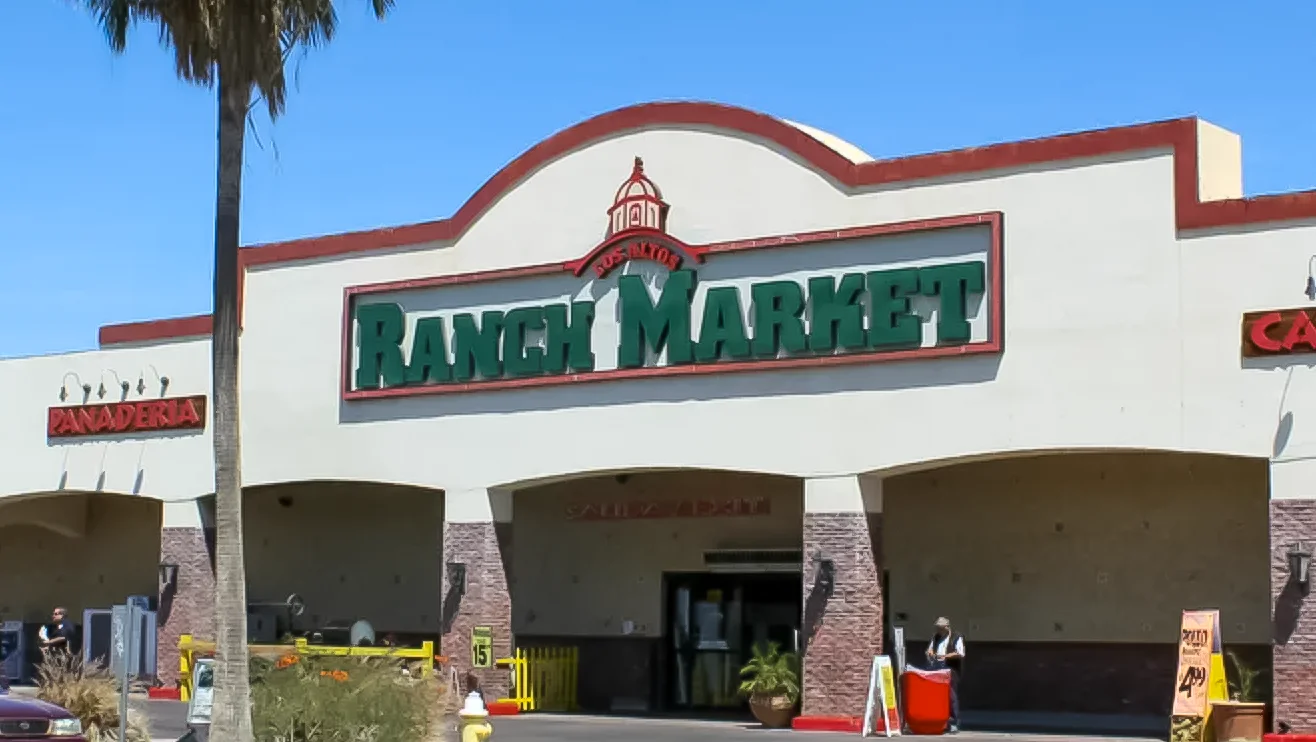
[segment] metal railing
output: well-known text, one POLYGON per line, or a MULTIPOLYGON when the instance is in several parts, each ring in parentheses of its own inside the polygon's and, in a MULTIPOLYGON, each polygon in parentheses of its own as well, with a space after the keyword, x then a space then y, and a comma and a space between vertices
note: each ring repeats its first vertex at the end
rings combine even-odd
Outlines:
POLYGON ((570 712, 578 710, 577 697, 579 653, 576 647, 544 647, 516 650, 514 657, 501 659, 496 662, 498 667, 510 669, 512 676, 512 697, 499 702, 515 703, 520 711, 549 711, 570 712))

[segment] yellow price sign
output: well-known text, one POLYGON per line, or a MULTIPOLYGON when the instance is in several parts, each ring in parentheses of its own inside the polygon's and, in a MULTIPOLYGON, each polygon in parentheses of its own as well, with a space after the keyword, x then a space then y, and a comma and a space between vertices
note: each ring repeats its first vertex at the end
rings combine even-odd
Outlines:
POLYGON ((488 627, 474 627, 472 631, 471 645, 472 649, 472 664, 474 668, 486 669, 493 666, 492 630, 488 627))

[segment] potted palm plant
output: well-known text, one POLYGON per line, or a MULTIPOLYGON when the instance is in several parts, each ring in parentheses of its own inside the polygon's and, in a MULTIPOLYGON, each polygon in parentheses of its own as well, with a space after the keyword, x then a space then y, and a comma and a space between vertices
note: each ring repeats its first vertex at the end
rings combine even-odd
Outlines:
POLYGON ((752 656, 740 672, 742 680, 739 690, 741 694, 747 697, 754 717, 765 727, 780 728, 787 726, 792 718, 800 693, 798 658, 794 652, 782 652, 779 643, 757 643, 752 650, 752 656))
POLYGON ((1213 703, 1211 717, 1215 740, 1219 742, 1261 742, 1266 729, 1264 691, 1261 679, 1263 671, 1248 666, 1231 650, 1226 656, 1233 673, 1227 673, 1231 700, 1213 703))

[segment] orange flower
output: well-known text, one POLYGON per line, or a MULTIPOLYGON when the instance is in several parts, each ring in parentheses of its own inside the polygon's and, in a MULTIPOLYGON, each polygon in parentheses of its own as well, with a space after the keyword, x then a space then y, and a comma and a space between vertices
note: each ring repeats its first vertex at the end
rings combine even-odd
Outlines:
POLYGON ((299 657, 295 655, 284 655, 277 660, 276 665, 276 669, 284 669, 298 663, 299 661, 299 657))
POLYGON ((339 682, 344 682, 349 679, 349 675, 346 671, 340 670, 335 670, 331 671, 327 670, 323 670, 319 673, 321 677, 328 677, 339 682))

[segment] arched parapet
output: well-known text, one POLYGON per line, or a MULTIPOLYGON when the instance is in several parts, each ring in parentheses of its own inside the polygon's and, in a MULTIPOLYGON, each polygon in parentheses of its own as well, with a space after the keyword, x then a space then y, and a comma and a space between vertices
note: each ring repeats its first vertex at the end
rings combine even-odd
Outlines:
MULTIPOLYGON (((486 481, 443 480, 443 488, 451 491, 470 489, 516 491, 577 479, 635 474, 645 472, 693 471, 771 475, 803 479, 869 475, 880 478, 955 465, 995 460, 1075 454, 1181 454, 1191 456, 1265 460, 1265 455, 1243 452, 1170 447, 1132 447, 1113 444, 1105 445, 1048 447, 1024 445, 988 451, 970 444, 951 447, 929 446, 931 455, 921 456, 911 450, 898 457, 875 446, 863 446, 862 440, 841 439, 816 466, 791 466, 793 457, 784 445, 779 456, 765 455, 764 450, 752 451, 753 456, 740 455, 730 447, 712 446, 716 431, 705 446, 699 429, 686 429, 684 441, 665 446, 650 441, 589 448, 595 463, 579 462, 580 466, 554 465, 559 460, 542 460, 528 456, 503 458, 504 465, 486 481)), ((746 438, 755 431, 742 431, 746 438)))

